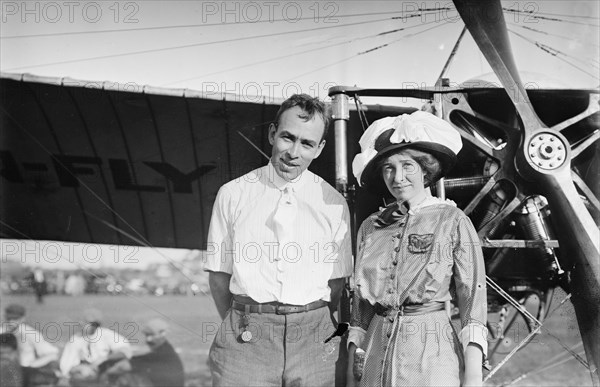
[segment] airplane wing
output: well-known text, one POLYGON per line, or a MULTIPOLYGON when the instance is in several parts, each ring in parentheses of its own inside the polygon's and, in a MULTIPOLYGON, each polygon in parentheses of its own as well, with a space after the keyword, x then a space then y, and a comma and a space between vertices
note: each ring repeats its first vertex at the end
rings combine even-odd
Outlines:
MULTIPOLYGON (((222 184, 264 164, 271 150, 267 137, 268 128, 282 101, 268 101, 230 94, 209 95, 182 89, 164 89, 56 78, 44 78, 25 75, 2 74, 0 79, 1 101, 2 145, 0 150, 2 189, 1 236, 5 238, 30 239, 201 249, 205 247, 212 207, 217 191, 222 184)), ((335 177, 333 134, 330 130, 325 151, 311 166, 312 170, 333 184, 335 177)), ((348 132, 349 162, 358 151, 358 139, 362 132, 359 119, 353 109, 348 132)), ((409 112, 415 109, 380 106, 365 106, 370 122, 385 115, 409 112)))

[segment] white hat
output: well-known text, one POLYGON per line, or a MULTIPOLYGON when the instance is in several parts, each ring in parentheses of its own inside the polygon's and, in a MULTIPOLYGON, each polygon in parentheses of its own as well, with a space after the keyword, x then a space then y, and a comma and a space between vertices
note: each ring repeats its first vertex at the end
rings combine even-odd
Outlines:
POLYGON ((432 154, 441 164, 442 170, 438 179, 446 174, 456 162, 456 155, 462 147, 461 135, 447 122, 430 113, 422 111, 416 111, 411 114, 405 114, 395 117, 386 117, 373 122, 358 141, 361 146, 361 153, 356 155, 352 164, 353 172, 360 185, 366 187, 375 192, 379 191, 382 187, 381 177, 374 172, 378 160, 392 151, 402 148, 414 148, 432 154))

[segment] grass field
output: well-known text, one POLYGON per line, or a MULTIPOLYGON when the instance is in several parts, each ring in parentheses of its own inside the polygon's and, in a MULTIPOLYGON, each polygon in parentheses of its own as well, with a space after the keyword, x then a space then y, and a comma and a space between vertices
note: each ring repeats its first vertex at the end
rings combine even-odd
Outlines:
MULTIPOLYGON (((134 346, 144 348, 143 336, 140 331, 142 323, 152 317, 163 317, 171 322, 171 328, 168 337, 183 359, 186 375, 186 386, 210 386, 210 374, 207 364, 208 352, 219 324, 219 318, 211 298, 206 296, 187 297, 183 296, 154 297, 150 296, 85 296, 76 298, 64 296, 47 296, 43 305, 36 304, 33 296, 3 296, 2 309, 10 302, 19 302, 28 309, 27 321, 31 324, 38 323, 42 334, 62 348, 68 339, 69 322, 77 322, 81 311, 88 307, 94 307, 104 311, 104 326, 117 330, 124 336, 132 340, 134 346)), ((591 386, 592 382, 586 369, 576 360, 563 351, 559 343, 548 334, 544 333, 535 337, 533 342, 515 355, 486 385, 503 385, 521 375, 547 365, 550 360, 569 359, 564 363, 550 367, 542 372, 533 373, 512 385, 517 386, 591 386)), ((575 347, 576 352, 583 352, 580 339, 572 305, 567 301, 543 326, 569 347, 575 347)), ((512 342, 523 338, 527 333, 523 328, 506 335, 506 340, 500 345, 500 351, 506 352, 511 349, 512 342)), ((502 356, 495 356, 491 359, 492 367, 501 360, 502 356)), ((561 294, 556 294, 555 307, 561 299, 561 294)))

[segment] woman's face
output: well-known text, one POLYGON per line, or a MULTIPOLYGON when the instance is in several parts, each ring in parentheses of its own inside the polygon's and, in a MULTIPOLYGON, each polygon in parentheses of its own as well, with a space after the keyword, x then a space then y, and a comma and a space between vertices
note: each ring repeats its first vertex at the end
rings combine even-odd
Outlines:
POLYGON ((406 153, 400 152, 387 157, 383 162, 381 169, 383 179, 390 193, 399 201, 408 201, 410 203, 425 196, 424 178, 424 174, 422 169, 416 161, 406 153))

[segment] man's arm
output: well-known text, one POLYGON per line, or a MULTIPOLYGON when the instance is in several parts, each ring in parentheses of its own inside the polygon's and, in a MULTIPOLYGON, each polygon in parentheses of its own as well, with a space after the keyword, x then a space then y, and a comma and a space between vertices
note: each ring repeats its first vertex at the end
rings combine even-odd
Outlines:
POLYGON ((232 298, 232 294, 229 289, 231 274, 220 272, 215 272, 211 271, 209 274, 209 284, 212 296, 221 319, 224 320, 227 313, 231 305, 232 298))
POLYGON ((328 284, 331 290, 330 295, 331 299, 330 304, 330 308, 332 311, 336 310, 340 300, 345 283, 345 278, 338 278, 329 280, 328 284))
POLYGON ((38 368, 44 366, 53 361, 58 361, 59 357, 59 351, 57 347, 53 345, 48 342, 43 338, 36 340, 33 344, 34 349, 36 357, 28 366, 34 368, 38 368))

